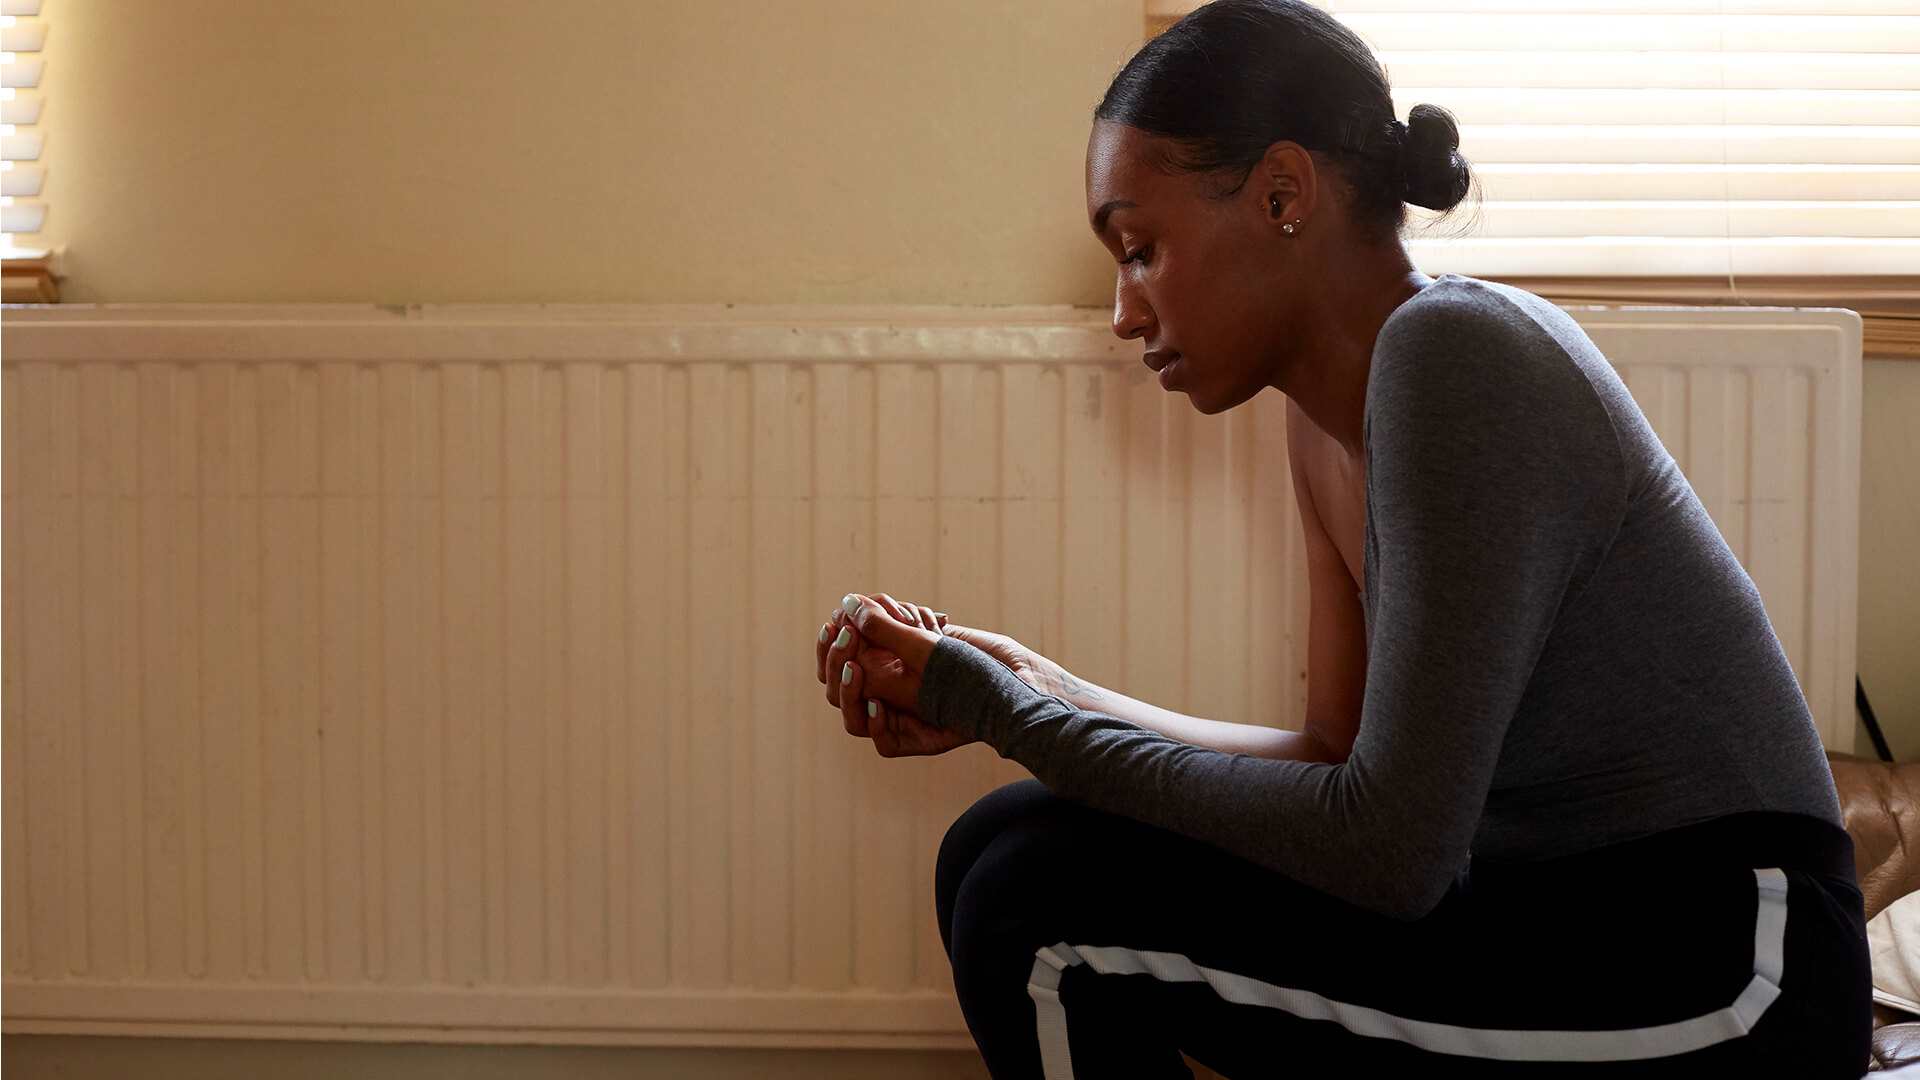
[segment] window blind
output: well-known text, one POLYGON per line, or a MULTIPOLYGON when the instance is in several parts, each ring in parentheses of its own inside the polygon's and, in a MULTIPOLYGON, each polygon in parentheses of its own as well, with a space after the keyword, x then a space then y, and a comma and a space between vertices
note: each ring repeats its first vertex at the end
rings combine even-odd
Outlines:
POLYGON ((41 135, 37 128, 43 103, 38 88, 43 64, 40 56, 46 28, 39 17, 40 0, 0 0, 0 125, 0 246, 7 258, 28 258, 44 256, 43 249, 16 246, 16 234, 37 234, 42 227, 47 206, 42 199, 41 135))
MULTIPOLYGON (((1320 0, 1325 9, 1367 41, 1386 70, 1398 119, 1424 101, 1452 111, 1484 202, 1477 217, 1469 200, 1444 222, 1438 212, 1409 206, 1408 252, 1423 270, 1485 276, 1876 275, 1920 273, 1920 1, 1892 0, 1320 0)), ((1200 4, 1186 0, 1148 0, 1148 30, 1155 33, 1200 4)))

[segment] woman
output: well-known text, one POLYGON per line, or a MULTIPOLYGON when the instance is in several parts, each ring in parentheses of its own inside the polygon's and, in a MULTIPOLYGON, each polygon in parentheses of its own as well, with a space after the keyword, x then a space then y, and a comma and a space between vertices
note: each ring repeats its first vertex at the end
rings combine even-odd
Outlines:
POLYGON ((1832 778, 1805 702, 1755 589, 1610 365, 1570 316, 1534 294, 1476 278, 1414 270, 1400 240, 1405 203, 1450 210, 1470 187, 1451 117, 1422 104, 1400 125, 1379 63, 1340 22, 1296 0, 1215 0, 1147 43, 1116 77, 1096 112, 1086 167, 1090 225, 1120 265, 1113 327, 1203 413, 1220 413, 1273 386, 1287 396, 1290 454, 1312 571, 1308 717, 1300 734, 1184 717, 1086 683, 1001 635, 947 625, 927 608, 853 594, 822 630, 816 656, 830 702, 883 756, 940 752, 978 739, 1035 776, 985 795, 949 829, 936 863, 937 912, 965 1019, 994 1077, 1188 1076, 1182 1052, 1228 1076, 1343 1074, 1692 1077, 1745 1069, 1762 1076, 1856 1077, 1865 1069, 1871 1018, 1863 909, 1832 778))

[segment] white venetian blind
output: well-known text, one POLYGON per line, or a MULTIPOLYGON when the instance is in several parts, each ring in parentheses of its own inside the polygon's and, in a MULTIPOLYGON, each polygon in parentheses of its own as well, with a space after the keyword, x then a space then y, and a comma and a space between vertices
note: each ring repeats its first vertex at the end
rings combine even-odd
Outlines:
POLYGON ((0 234, 0 246, 7 257, 36 257, 44 254, 43 249, 16 246, 16 234, 38 233, 42 228, 46 207, 41 195, 43 170, 39 163, 42 139, 38 127, 43 99, 37 89, 43 64, 40 54, 45 34, 45 23, 39 18, 40 0, 0 0, 0 145, 0 234))
MULTIPOLYGON (((1443 223, 1436 212, 1410 207, 1409 252, 1424 271, 1485 275, 1867 275, 1920 273, 1920 0, 1319 0, 1372 47, 1392 83, 1397 118, 1424 101, 1452 111, 1485 201, 1476 221, 1470 201, 1443 223)), ((1199 6, 1185 0, 1148 0, 1150 21, 1168 21, 1199 6)))

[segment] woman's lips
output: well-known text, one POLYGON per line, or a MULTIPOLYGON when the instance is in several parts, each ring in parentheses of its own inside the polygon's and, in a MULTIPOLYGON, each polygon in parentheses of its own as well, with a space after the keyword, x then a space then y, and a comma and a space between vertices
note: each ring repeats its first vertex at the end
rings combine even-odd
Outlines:
POLYGON ((1159 371, 1159 382, 1163 389, 1172 389, 1172 378, 1181 361, 1181 357, 1177 356, 1159 371))

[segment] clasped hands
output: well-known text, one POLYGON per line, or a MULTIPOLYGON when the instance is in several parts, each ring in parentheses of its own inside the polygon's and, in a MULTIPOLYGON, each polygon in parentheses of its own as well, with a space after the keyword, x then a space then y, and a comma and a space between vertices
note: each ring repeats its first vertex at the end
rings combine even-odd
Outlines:
POLYGON ((867 596, 850 592, 822 627, 816 644, 817 677, 826 687, 827 701, 839 709, 849 735, 871 738, 880 757, 895 757, 939 754, 974 741, 971 728, 935 727, 924 722, 917 709, 923 671, 940 636, 953 637, 986 652, 1033 686, 1051 663, 1005 635, 947 623, 946 613, 899 601, 883 593, 867 596))

